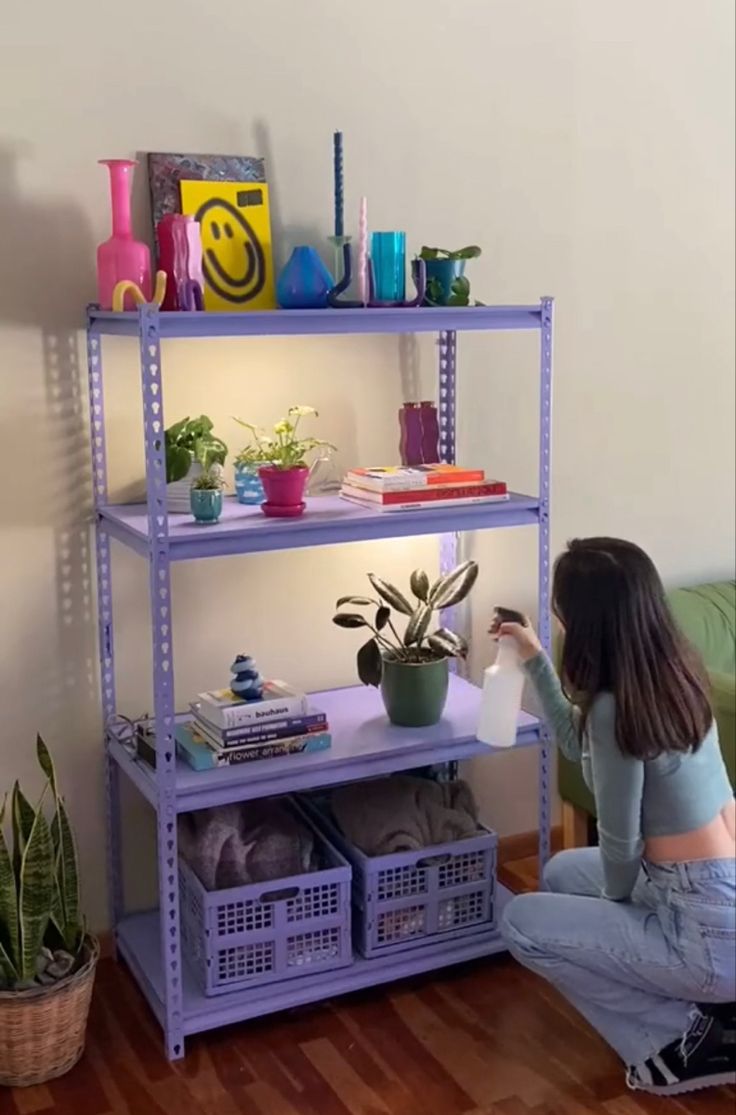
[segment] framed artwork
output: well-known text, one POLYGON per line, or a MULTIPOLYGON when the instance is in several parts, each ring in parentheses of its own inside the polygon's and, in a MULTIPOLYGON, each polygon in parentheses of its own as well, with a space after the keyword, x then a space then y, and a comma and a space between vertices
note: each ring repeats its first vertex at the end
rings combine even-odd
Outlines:
POLYGON ((193 216, 200 224, 203 255, 204 296, 205 311, 271 310, 276 307, 268 186, 264 183, 253 183, 218 181, 194 181, 183 179, 179 183, 182 213, 193 216))
POLYGON ((199 181, 220 182, 265 183, 264 161, 260 158, 244 156, 204 155, 150 152, 147 157, 147 163, 152 215, 154 229, 166 213, 180 213, 180 183, 183 179, 199 181))

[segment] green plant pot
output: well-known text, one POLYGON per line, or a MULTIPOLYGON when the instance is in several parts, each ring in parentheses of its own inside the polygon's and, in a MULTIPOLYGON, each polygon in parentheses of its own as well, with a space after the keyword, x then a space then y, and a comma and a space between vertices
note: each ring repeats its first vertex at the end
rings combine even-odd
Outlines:
POLYGON ((438 723, 443 713, 447 698, 449 679, 448 659, 434 660, 416 664, 409 664, 384 657, 382 669, 381 692, 388 717, 393 724, 405 727, 427 727, 438 723))
MULTIPOLYGON (((431 289, 431 280, 435 280, 441 288, 441 295, 437 300, 436 304, 447 305, 452 295, 452 284, 458 278, 464 276, 466 260, 455 260, 440 259, 426 261, 426 272, 428 288, 431 289)), ((426 301, 431 301, 428 294, 426 301)))
POLYGON ((222 490, 198 489, 192 488, 190 492, 190 504, 192 513, 196 521, 201 524, 214 524, 218 522, 222 511, 223 499, 222 490))

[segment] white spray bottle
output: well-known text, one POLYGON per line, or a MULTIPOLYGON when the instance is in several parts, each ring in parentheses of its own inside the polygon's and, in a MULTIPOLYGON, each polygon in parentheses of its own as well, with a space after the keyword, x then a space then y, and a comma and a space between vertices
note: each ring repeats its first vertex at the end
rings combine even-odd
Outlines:
MULTIPOLYGON (((510 636, 500 636, 496 661, 485 670, 477 737, 482 742, 497 747, 511 747, 516 742, 519 716, 525 679, 515 640, 510 636)), ((525 622, 523 616, 508 609, 498 608, 496 617, 503 622, 525 622)))

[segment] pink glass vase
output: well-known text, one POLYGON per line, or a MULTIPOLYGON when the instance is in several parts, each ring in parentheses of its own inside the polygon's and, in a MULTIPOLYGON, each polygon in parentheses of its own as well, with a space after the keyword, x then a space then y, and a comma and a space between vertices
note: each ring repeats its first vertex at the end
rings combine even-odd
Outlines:
MULTIPOLYGON (((198 300, 201 304, 204 283, 202 269, 202 251, 200 225, 191 215, 167 214, 159 222, 157 228, 158 254, 158 268, 166 272, 167 278, 166 292, 162 306, 162 310, 185 310, 194 308, 191 296, 193 291, 198 292, 198 300)), ((201 309, 202 305, 195 307, 201 309)))
MULTIPOLYGON (((98 301, 102 309, 112 309, 113 293, 116 286, 120 281, 127 280, 134 282, 141 290, 146 300, 150 300, 152 294, 150 253, 148 246, 133 239, 131 225, 130 188, 131 170, 136 165, 135 161, 119 159, 99 160, 109 168, 112 212, 112 236, 97 248, 98 301)), ((126 294, 124 309, 135 309, 135 304, 130 294, 126 294)))

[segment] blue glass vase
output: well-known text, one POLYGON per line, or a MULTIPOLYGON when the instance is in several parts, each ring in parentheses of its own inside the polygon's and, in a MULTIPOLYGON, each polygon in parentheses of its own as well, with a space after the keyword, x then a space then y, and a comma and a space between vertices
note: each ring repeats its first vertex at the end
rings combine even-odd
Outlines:
POLYGON ((327 307, 327 297, 334 284, 334 280, 316 250, 310 246, 296 246, 279 276, 276 283, 277 302, 282 309, 320 309, 327 307))

